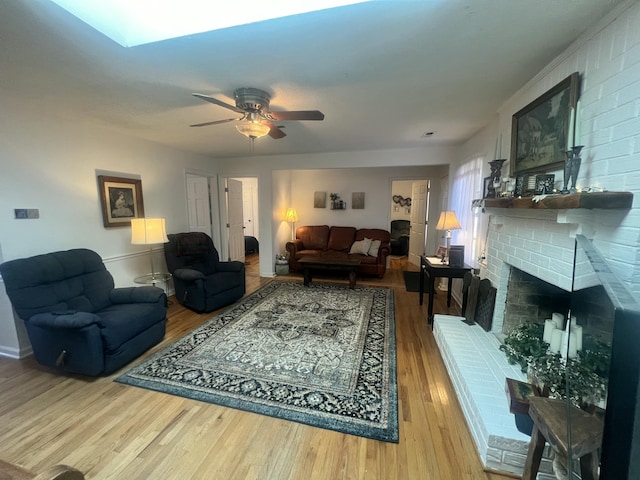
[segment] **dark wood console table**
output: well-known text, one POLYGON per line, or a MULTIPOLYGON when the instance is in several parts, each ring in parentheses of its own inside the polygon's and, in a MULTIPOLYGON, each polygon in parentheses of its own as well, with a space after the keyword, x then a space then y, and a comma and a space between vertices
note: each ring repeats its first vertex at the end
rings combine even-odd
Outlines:
POLYGON ((449 308, 451 304, 452 278, 463 278, 466 272, 471 271, 472 267, 465 264, 461 267, 452 267, 447 264, 443 264, 440 258, 436 257, 427 257, 423 255, 421 259, 420 292, 419 297, 420 305, 423 305, 424 286, 425 276, 428 277, 429 293, 428 291, 429 298, 427 319, 429 324, 433 325, 433 296, 435 292, 435 278, 442 277, 448 278, 447 305, 449 308))

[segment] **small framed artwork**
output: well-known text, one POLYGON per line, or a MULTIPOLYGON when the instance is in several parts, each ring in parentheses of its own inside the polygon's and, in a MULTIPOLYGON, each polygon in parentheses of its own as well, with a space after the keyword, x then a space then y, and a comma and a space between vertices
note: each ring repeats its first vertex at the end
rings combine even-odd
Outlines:
POLYGON ((317 191, 318 192, 314 192, 314 208, 326 208, 326 204, 327 192, 323 192, 317 191))
POLYGON ((352 195, 352 209, 364 209, 365 207, 365 192, 353 192, 352 195))
POLYGON ((540 174, 536 175, 535 186, 535 194, 549 194, 553 193, 555 180, 555 174, 540 174))
POLYGON ((576 71, 512 116, 511 169, 511 176, 516 177, 522 173, 543 172, 557 170, 563 168, 566 158, 566 151, 573 145, 575 132, 573 123, 579 88, 579 75, 576 71))
POLYGON ((490 177, 485 177, 483 181, 483 198, 489 198, 489 186, 491 185, 492 177, 488 176, 490 177))
POLYGON ((115 227, 130 226, 132 218, 144 217, 144 210, 142 193, 141 180, 121 177, 102 176, 98 176, 98 180, 104 227, 108 228, 115 227))

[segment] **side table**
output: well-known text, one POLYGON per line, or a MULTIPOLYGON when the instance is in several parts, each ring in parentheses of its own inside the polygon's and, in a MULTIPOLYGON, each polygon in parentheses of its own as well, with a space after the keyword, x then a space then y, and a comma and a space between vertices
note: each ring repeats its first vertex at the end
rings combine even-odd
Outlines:
POLYGON ((472 267, 466 264, 461 267, 453 267, 447 264, 443 264, 440 258, 434 257, 429 257, 422 255, 421 260, 420 290, 419 301, 420 305, 423 305, 424 283, 426 275, 428 278, 429 284, 429 289, 428 293, 429 297, 427 318, 428 324, 433 325, 433 298, 435 291, 435 278, 440 277, 448 278, 447 307, 451 306, 452 278, 463 278, 465 273, 471 271, 472 267))
POLYGON ((145 284, 154 286, 158 283, 165 283, 165 288, 167 283, 173 276, 169 273, 151 273, 153 274, 148 274, 134 278, 134 282, 140 284, 145 284))

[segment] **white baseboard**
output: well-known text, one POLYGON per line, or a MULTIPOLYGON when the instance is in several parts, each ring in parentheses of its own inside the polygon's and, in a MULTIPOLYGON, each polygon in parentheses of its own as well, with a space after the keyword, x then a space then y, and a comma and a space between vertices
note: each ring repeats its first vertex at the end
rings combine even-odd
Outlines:
POLYGON ((6 357, 14 359, 20 359, 25 358, 33 354, 31 346, 25 347, 20 349, 13 347, 2 345, 0 345, 0 357, 6 357))

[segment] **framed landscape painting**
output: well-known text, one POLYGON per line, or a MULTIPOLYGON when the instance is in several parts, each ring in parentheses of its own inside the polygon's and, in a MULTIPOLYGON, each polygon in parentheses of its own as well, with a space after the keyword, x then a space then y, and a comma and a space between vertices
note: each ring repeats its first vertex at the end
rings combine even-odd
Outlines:
POLYGON ((144 217, 144 210, 142 193, 141 180, 121 177, 102 176, 98 176, 98 180, 102 210, 104 227, 108 228, 113 227, 130 226, 132 218, 144 217))
POLYGON ((574 117, 578 94, 579 74, 575 72, 512 116, 511 171, 512 177, 525 173, 538 172, 548 172, 554 170, 562 169, 566 158, 566 151, 573 145, 574 139, 568 137, 572 136, 574 117))

